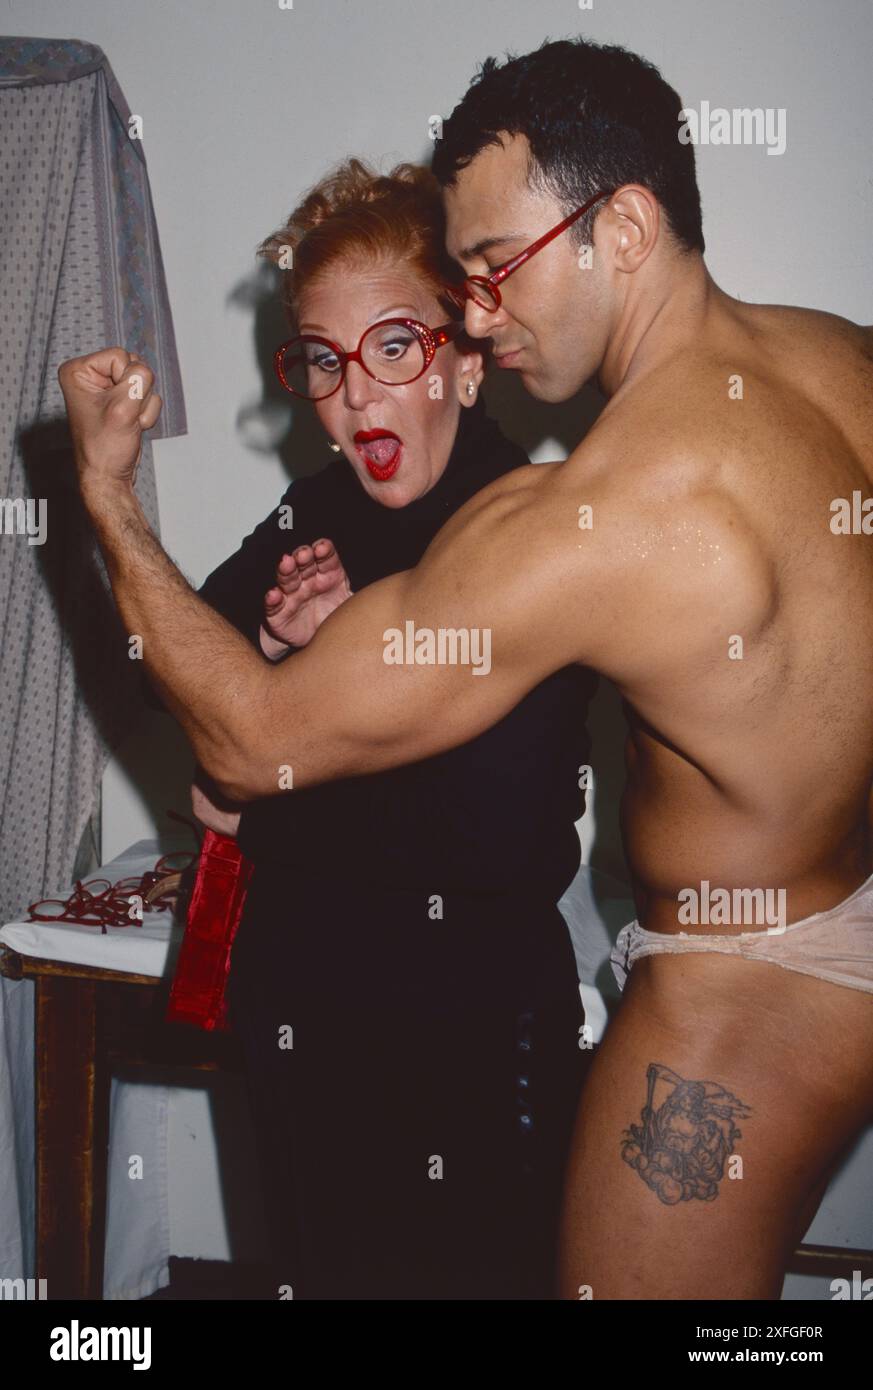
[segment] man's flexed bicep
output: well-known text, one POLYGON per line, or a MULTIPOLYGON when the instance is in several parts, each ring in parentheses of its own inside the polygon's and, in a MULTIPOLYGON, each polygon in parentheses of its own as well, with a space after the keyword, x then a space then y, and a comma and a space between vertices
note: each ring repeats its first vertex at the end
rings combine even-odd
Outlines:
POLYGON ((266 684, 266 708, 260 711, 256 759, 244 748, 232 772, 235 794, 246 798, 413 762, 469 741, 501 719, 535 685, 573 658, 556 638, 554 616, 559 599, 560 577, 551 578, 547 557, 522 556, 517 549, 525 527, 513 523, 519 503, 499 496, 492 505, 480 508, 466 525, 453 527, 448 541, 437 538, 416 568, 370 585, 326 619, 307 649, 271 674, 266 684))

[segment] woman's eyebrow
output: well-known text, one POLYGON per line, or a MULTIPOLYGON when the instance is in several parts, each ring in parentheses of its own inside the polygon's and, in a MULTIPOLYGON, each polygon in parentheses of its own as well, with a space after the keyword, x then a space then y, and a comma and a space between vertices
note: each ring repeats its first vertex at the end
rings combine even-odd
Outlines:
MULTIPOLYGON (((402 304, 387 307, 379 310, 367 321, 367 327, 388 315, 402 311, 408 316, 416 317, 418 311, 411 304, 402 304)), ((312 323, 301 323, 299 327, 301 332, 313 330, 328 335, 328 330, 323 325, 312 323)))
POLYGON ((387 316, 398 313, 402 311, 406 316, 417 317, 419 312, 415 307, 410 304, 400 304, 383 308, 371 317, 367 322, 368 326, 387 316))

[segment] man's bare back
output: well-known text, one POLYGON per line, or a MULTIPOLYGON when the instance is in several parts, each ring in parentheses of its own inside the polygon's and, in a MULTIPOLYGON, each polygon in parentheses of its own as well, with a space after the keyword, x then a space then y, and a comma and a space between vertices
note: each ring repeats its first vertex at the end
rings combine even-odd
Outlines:
POLYGON ((834 905, 871 872, 869 814, 873 759, 873 545, 865 535, 834 535, 833 499, 873 496, 873 333, 833 316, 798 309, 744 305, 721 296, 706 338, 614 397, 597 427, 569 461, 560 484, 583 489, 592 472, 609 473, 625 499, 635 492, 639 511, 628 523, 628 545, 645 551, 637 572, 668 592, 675 581, 684 602, 670 608, 670 623, 622 632, 626 645, 611 672, 629 707, 628 782, 622 810, 626 849, 639 897, 640 920, 652 930, 677 931, 677 892, 704 877, 725 886, 786 888, 789 922, 834 905), (645 458, 628 452, 627 440, 644 441, 645 458), (647 527, 650 500, 658 513, 647 527))

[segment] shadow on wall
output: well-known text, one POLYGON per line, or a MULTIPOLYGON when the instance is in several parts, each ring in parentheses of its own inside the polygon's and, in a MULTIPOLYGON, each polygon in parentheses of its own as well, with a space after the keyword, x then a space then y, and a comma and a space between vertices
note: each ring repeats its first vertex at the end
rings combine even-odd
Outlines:
MULTIPOLYGON (((110 744, 119 738, 139 697, 138 672, 128 658, 129 642, 108 586, 90 520, 80 497, 68 423, 66 417, 38 422, 22 429, 18 437, 30 497, 44 499, 53 542, 33 549, 75 669, 75 680, 93 718, 98 736, 110 744)), ((60 652, 47 654, 46 679, 59 682, 65 655, 60 652)), ((30 610, 13 613, 16 620, 33 624, 35 614, 30 610)))
POLYGON ((311 404, 294 400, 279 382, 274 366, 275 350, 293 334, 280 302, 279 289, 282 272, 269 262, 260 263, 229 292, 226 304, 252 314, 252 333, 261 394, 241 404, 236 422, 238 436, 251 452, 270 465, 278 455, 290 481, 317 473, 334 457, 328 446, 328 439, 311 404))

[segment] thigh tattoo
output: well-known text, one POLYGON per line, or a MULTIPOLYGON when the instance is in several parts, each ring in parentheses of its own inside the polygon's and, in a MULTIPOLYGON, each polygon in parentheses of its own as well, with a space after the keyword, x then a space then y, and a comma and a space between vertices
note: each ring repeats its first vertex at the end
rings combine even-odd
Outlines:
POLYGON ((631 1124, 621 1140, 621 1155, 665 1205, 672 1205, 695 1198, 705 1201, 714 1201, 728 1161, 733 1155, 736 1141, 743 1136, 735 1121, 751 1115, 751 1109, 730 1092, 715 1082, 685 1080, 663 1064, 650 1063, 647 1070, 648 1093, 639 1124, 631 1124))

